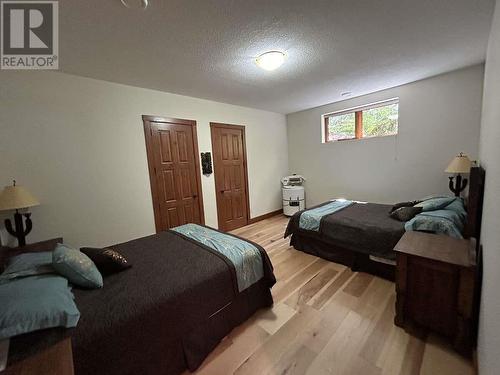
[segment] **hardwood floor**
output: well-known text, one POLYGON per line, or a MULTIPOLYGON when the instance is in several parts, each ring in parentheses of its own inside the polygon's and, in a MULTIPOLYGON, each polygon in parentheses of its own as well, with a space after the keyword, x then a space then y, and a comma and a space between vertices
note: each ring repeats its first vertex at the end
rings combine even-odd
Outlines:
POLYGON ((272 290, 275 302, 273 308, 258 311, 252 318, 232 331, 211 354, 196 373, 201 375, 246 374, 260 375, 269 374, 290 374, 387 375, 391 374, 412 375, 463 375, 474 374, 472 363, 462 358, 438 338, 432 335, 423 340, 409 335, 393 324, 395 295, 393 283, 368 274, 353 272, 348 268, 298 251, 289 246, 289 239, 282 239, 287 220, 285 216, 277 216, 236 230, 232 232, 256 242, 266 249, 273 263, 278 281, 272 290))

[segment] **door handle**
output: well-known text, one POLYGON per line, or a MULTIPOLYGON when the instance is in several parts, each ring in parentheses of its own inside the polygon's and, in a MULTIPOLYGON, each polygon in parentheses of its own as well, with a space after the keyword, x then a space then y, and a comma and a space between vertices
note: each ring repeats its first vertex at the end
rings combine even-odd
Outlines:
POLYGON ((226 192, 224 190, 220 190, 220 193, 223 194, 226 192))
POLYGON ((196 194, 191 197, 193 198, 197 198, 198 196, 196 194))

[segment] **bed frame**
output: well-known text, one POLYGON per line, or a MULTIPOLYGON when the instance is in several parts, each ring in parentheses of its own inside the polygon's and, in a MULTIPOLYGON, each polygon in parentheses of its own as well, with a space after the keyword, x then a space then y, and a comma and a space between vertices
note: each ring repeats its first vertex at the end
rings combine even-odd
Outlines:
MULTIPOLYGON (((384 278, 393 281, 395 280, 395 266, 390 264, 383 263, 372 260, 368 254, 344 248, 333 243, 322 240, 313 234, 311 235, 305 232, 299 232, 292 235, 290 243, 295 249, 338 263, 343 264, 349 267, 354 271, 358 271, 367 272, 384 278)), ((485 170, 481 167, 472 167, 470 173, 470 177, 469 194, 467 200, 467 205, 468 219, 464 231, 465 238, 475 237, 478 248, 480 243, 481 220, 483 203, 483 198, 485 179, 485 170)))

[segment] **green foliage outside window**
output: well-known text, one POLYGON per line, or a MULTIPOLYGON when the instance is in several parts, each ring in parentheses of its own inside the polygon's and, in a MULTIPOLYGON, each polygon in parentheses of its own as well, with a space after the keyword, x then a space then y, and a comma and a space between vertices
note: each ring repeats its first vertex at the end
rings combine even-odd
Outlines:
POLYGON ((341 115, 329 117, 328 120, 328 141, 331 141, 345 139, 351 139, 355 138, 355 113, 350 113, 341 115))
POLYGON ((397 134, 398 128, 398 103, 393 104, 381 107, 370 109, 363 111, 363 137, 371 137, 391 135, 397 134))
POLYGON ((398 134, 398 117, 399 103, 393 103, 374 108, 362 109, 353 112, 336 115, 327 116, 327 141, 333 141, 349 139, 356 139, 356 127, 360 136, 364 138, 392 135, 398 134), (356 112, 363 112, 359 119, 359 124, 356 123, 356 112))

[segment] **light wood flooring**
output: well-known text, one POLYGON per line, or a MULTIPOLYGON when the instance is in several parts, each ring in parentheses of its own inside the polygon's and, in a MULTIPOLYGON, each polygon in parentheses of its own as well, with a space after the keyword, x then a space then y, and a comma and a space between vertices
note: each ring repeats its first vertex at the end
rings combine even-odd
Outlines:
POLYGON ((395 295, 394 283, 365 273, 352 272, 349 268, 297 251, 289 246, 289 239, 282 239, 287 222, 287 217, 277 216, 233 231, 233 233, 257 242, 267 250, 274 266, 277 283, 272 290, 275 303, 272 309, 260 310, 246 322, 232 331, 210 355, 196 373, 200 375, 249 374, 255 375, 274 374, 290 374, 387 375, 391 374, 412 375, 465 375, 474 374, 472 363, 462 358, 437 337, 431 335, 424 341, 409 335, 393 324, 395 295))

